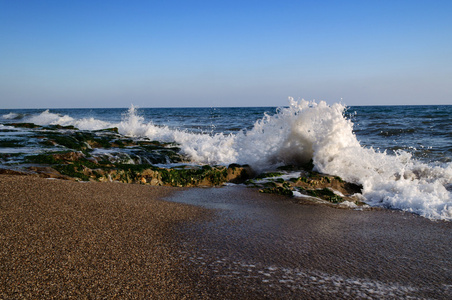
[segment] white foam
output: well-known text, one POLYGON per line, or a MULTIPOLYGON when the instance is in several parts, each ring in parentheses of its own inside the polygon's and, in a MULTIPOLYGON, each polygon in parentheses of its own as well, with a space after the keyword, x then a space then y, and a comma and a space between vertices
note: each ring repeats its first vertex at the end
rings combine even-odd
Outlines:
POLYGON ((303 198, 314 198, 311 196, 303 194, 298 191, 294 191, 292 192, 294 197, 303 198))
POLYGON ((414 160, 409 153, 401 151, 392 155, 369 148, 362 147, 353 132, 353 123, 344 116, 345 105, 337 103, 329 106, 324 102, 295 101, 291 99, 288 107, 279 109, 275 115, 265 115, 261 120, 257 120, 252 129, 228 135, 220 134, 213 135, 193 133, 171 129, 165 126, 157 126, 141 117, 133 105, 121 122, 116 124, 102 121, 91 118, 75 120, 67 115, 63 116, 46 111, 31 118, 27 121, 42 125, 52 124, 73 125, 81 129, 94 130, 117 126, 120 133, 127 136, 142 137, 165 142, 176 142, 180 145, 182 153, 189 156, 194 163, 205 164, 222 164, 226 165, 231 163, 248 164, 258 171, 262 171, 283 165, 307 163, 312 158, 316 171, 339 176, 347 181, 362 184, 364 200, 371 205, 387 207, 413 212, 432 219, 452 220, 452 194, 446 187, 452 184, 452 163, 433 166, 414 160))
POLYGON ((10 113, 3 115, 2 116, 3 119, 14 119, 19 117, 19 114, 11 112, 10 113))
POLYGON ((62 115, 49 112, 49 110, 46 110, 40 114, 28 117, 26 121, 32 123, 44 126, 47 125, 58 125, 65 126, 72 125, 82 130, 98 130, 107 128, 114 127, 112 123, 107 122, 91 118, 75 119, 67 115, 62 115))
POLYGON ((356 203, 349 201, 344 201, 340 203, 340 206, 351 208, 357 208, 358 206, 357 207, 356 203))

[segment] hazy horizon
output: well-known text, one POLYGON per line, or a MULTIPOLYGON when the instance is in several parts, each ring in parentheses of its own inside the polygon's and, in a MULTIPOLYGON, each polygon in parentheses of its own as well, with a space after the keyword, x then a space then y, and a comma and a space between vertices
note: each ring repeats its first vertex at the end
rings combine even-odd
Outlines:
MULTIPOLYGON (((288 107, 288 105, 261 106, 184 106, 170 107, 156 106, 152 107, 148 106, 139 106, 133 105, 137 109, 194 109, 199 108, 203 109, 210 108, 214 109, 215 108, 271 108, 288 107)), ((128 110, 131 106, 125 107, 48 107, 14 108, 0 108, 0 110, 71 110, 71 109, 75 110, 79 109, 83 110, 102 109, 121 109, 128 110)), ((378 107, 385 106, 387 107, 394 106, 394 107, 401 106, 452 106, 452 104, 392 104, 387 104, 383 105, 379 104, 352 105, 343 104, 347 107, 371 107, 373 106, 378 107)))

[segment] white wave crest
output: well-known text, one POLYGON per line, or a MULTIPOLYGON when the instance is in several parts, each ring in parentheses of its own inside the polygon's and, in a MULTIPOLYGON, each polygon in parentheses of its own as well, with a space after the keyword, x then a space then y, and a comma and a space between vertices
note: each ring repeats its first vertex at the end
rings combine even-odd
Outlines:
POLYGON ((344 116, 345 106, 340 104, 328 105, 324 102, 295 101, 290 99, 289 107, 279 109, 277 114, 271 116, 267 115, 256 122, 251 130, 238 132, 234 135, 213 135, 189 133, 156 126, 150 122, 146 124, 143 119, 137 115, 133 106, 129 111, 129 115, 121 124, 121 133, 136 136, 145 136, 156 140, 175 141, 180 144, 183 152, 195 162, 213 164, 227 164, 232 163, 249 164, 257 170, 269 169, 282 165, 292 164, 297 165, 305 163, 312 159, 316 170, 320 172, 340 176, 345 180, 363 185, 363 195, 369 204, 413 212, 432 219, 452 220, 452 193, 446 188, 452 181, 452 164, 444 166, 429 166, 412 159, 411 154, 401 151, 394 155, 378 152, 371 148, 362 147, 353 132, 353 123, 344 116))
POLYGON ((2 118, 5 119, 9 120, 19 118, 20 116, 20 114, 15 113, 11 112, 10 113, 2 115, 2 118))
POLYGON ((79 129, 84 130, 98 130, 107 128, 114 127, 112 123, 107 122, 91 118, 75 119, 67 115, 62 115, 49 112, 49 110, 45 110, 45 111, 38 115, 30 116, 27 120, 27 122, 33 123, 44 126, 47 125, 57 125, 66 126, 70 125, 74 126, 79 129))
POLYGON ((345 106, 337 103, 332 105, 323 102, 295 101, 291 99, 288 107, 279 109, 275 115, 265 115, 261 120, 257 120, 251 130, 244 130, 234 134, 218 134, 214 135, 195 133, 172 129, 166 126, 158 126, 140 116, 136 108, 132 105, 121 122, 115 124, 90 118, 76 120, 66 115, 63 116, 46 111, 31 118, 27 121, 42 125, 52 124, 73 125, 81 129, 94 130, 117 126, 120 133, 127 136, 147 138, 164 142, 175 142, 180 144, 182 153, 190 157, 193 162, 203 164, 228 164, 232 163, 247 164, 260 171, 290 164, 296 165, 303 164, 312 160, 317 171, 342 177, 344 180, 364 185, 362 193, 368 204, 375 206, 381 206, 413 212, 431 219, 452 220, 452 195, 451 191, 452 173, 452 164, 431 166, 412 159, 410 154, 402 151, 392 155, 361 146, 353 131, 353 123, 344 116, 345 106))

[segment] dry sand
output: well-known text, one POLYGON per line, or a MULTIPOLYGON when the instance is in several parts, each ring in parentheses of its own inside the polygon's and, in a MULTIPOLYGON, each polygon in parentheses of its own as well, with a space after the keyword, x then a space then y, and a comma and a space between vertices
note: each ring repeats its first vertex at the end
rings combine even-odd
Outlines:
POLYGON ((203 214, 203 210, 195 207, 160 201, 158 199, 169 194, 171 189, 115 183, 80 183, 71 181, 51 180, 26 176, 0 176, 0 299, 101 298, 144 298, 179 299, 192 296, 190 284, 183 283, 185 274, 181 270, 181 264, 173 249, 172 230, 175 224, 199 217, 203 214))
POLYGON ((0 299, 49 299, 53 298, 120 299, 346 299, 354 298, 389 299, 421 298, 448 299, 452 292, 452 222, 434 222, 411 214, 387 211, 358 211, 337 209, 318 205, 302 205, 293 203, 286 197, 259 194, 254 190, 237 187, 198 189, 183 189, 114 183, 86 183, 21 176, 0 175, 0 299))

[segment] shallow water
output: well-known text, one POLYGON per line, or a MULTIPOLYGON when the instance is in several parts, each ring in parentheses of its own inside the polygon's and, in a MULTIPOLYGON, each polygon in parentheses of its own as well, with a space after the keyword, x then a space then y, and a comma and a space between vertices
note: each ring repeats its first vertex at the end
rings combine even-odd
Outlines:
POLYGON ((198 205, 214 210, 213 218, 184 228, 180 236, 184 249, 181 255, 187 259, 190 268, 205 274, 200 283, 208 285, 222 284, 236 287, 236 292, 264 297, 286 299, 309 297, 317 299, 381 298, 402 299, 411 298, 415 299, 422 298, 445 299, 452 291, 450 279, 452 275, 451 222, 434 222, 415 215, 398 211, 378 210, 361 211, 345 209, 337 209, 325 206, 296 204, 284 197, 257 194, 255 190, 234 186, 221 188, 193 189, 179 192, 167 199, 175 202, 198 205))

